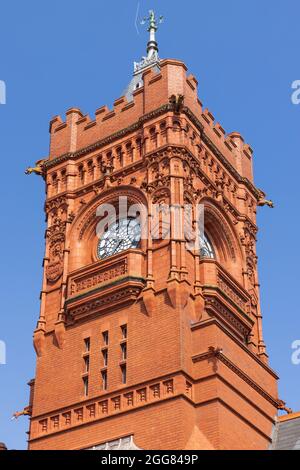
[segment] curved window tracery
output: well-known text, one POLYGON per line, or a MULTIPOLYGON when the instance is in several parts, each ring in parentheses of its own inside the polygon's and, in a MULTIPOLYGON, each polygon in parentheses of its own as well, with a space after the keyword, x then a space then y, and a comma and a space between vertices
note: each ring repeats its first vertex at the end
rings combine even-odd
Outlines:
POLYGON ((201 234, 200 235, 200 254, 201 258, 207 258, 214 259, 215 257, 215 255, 213 247, 209 239, 205 233, 201 234))
POLYGON ((141 237, 141 228, 139 223, 136 219, 132 218, 123 218, 111 224, 108 228, 103 234, 98 243, 97 252, 98 258, 103 259, 107 257, 111 256, 131 248, 137 248, 139 244, 141 237))

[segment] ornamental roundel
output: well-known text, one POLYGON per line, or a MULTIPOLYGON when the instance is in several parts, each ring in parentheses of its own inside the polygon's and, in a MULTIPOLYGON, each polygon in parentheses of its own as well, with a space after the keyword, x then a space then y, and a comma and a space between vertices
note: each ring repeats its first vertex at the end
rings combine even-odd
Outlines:
POLYGON ((49 261, 46 267, 46 277, 49 282, 54 282, 59 279, 63 272, 63 252, 65 239, 64 234, 60 233, 53 237, 50 243, 49 256, 49 261))

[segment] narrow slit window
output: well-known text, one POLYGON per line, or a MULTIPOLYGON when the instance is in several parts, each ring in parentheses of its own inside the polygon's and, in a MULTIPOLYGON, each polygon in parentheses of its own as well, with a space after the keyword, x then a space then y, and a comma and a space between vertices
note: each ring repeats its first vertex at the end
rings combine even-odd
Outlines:
POLYGON ((107 376, 107 371, 103 371, 101 372, 102 380, 102 390, 107 390, 108 383, 107 376))
POLYGON ((122 325, 121 327, 122 339, 126 339, 127 337, 127 325, 122 325))
POLYGON ((127 378, 127 370, 126 365, 122 365, 121 368, 121 374, 122 384, 126 384, 127 378))
POLYGON ((89 352, 90 350, 90 338, 85 338, 84 341, 84 348, 85 352, 89 352))
POLYGON ((107 367, 108 363, 108 351, 109 350, 105 349, 102 351, 103 361, 103 366, 106 367, 107 367))
POLYGON ((87 357, 84 357, 84 372, 87 373, 89 372, 90 364, 90 360, 89 356, 85 356, 87 357))
POLYGON ((121 346, 121 357, 124 362, 127 358, 127 346, 126 342, 124 343, 122 343, 121 346))
POLYGON ((84 377, 83 379, 84 389, 84 396, 88 396, 88 385, 89 387, 88 377, 84 377))
POLYGON ((108 331, 104 331, 103 333, 102 331, 103 343, 106 347, 107 346, 109 342, 109 335, 108 331))

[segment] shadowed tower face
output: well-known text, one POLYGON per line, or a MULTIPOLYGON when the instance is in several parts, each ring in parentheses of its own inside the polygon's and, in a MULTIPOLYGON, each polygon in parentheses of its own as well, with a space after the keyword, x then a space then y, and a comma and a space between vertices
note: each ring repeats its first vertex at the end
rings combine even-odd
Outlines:
POLYGON ((112 110, 100 106, 93 119, 74 108, 67 110, 65 121, 57 116, 50 121, 50 156, 36 167, 46 182, 46 242, 40 314, 34 334, 34 344, 37 355, 36 377, 31 383, 29 449, 128 449, 265 449, 269 447, 273 422, 278 406, 276 375, 269 366, 262 334, 256 255, 256 212, 265 195, 254 186, 252 172, 252 150, 239 133, 226 134, 208 109, 203 110, 197 94, 197 80, 180 60, 159 59, 155 33, 159 22, 150 11, 147 56, 135 65, 134 75, 123 97, 116 100, 112 110))

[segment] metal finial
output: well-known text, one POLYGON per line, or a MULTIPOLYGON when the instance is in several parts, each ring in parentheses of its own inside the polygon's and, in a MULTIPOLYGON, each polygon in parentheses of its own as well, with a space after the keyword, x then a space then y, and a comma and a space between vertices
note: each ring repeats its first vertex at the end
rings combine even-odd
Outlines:
POLYGON ((149 10, 149 16, 148 18, 144 17, 141 22, 142 25, 146 23, 147 22, 149 22, 148 32, 152 28, 156 30, 158 29, 158 24, 162 23, 164 18, 161 15, 158 19, 158 23, 157 21, 157 17, 156 19, 154 10, 149 10))
POLYGON ((152 55, 157 55, 158 50, 158 46, 156 40, 155 34, 158 28, 158 24, 162 23, 163 21, 163 16, 159 16, 159 18, 156 17, 155 14, 154 10, 150 10, 148 18, 144 17, 140 24, 144 24, 148 23, 149 24, 148 29, 147 29, 150 34, 149 39, 147 46, 147 57, 148 59, 152 57, 154 56, 152 55))
POLYGON ((134 76, 125 94, 126 98, 130 101, 132 98, 132 91, 143 85, 142 73, 149 68, 154 68, 159 69, 160 65, 160 59, 158 53, 158 43, 157 45, 155 34, 158 28, 158 26, 163 20, 163 16, 156 17, 155 12, 152 10, 149 11, 149 16, 142 19, 140 22, 143 25, 147 23, 148 27, 147 30, 149 33, 149 40, 147 44, 147 56, 142 58, 140 62, 134 62, 134 76))

